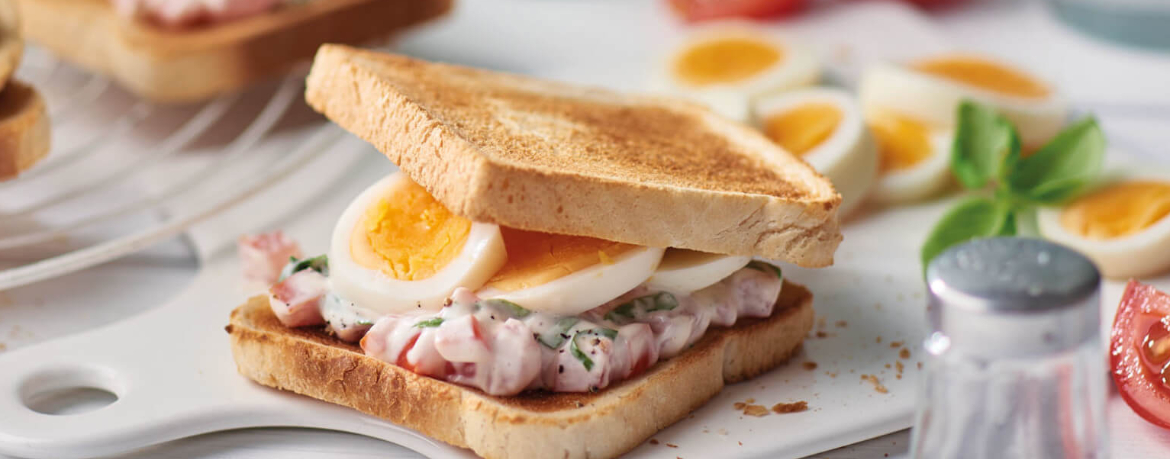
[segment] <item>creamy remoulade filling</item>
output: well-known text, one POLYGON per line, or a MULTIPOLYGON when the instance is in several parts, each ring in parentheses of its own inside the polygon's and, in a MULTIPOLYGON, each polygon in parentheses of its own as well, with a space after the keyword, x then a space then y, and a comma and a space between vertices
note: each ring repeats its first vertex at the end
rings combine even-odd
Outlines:
POLYGON ((183 26, 198 23, 211 23, 222 22, 249 17, 264 13, 284 4, 297 2, 297 0, 111 0, 115 10, 121 15, 129 18, 142 17, 167 26, 183 26))
POLYGON ((324 325, 328 331, 344 341, 360 341, 365 354, 423 375, 473 387, 493 395, 513 395, 523 391, 541 389, 556 392, 592 392, 640 374, 660 360, 673 357, 699 340, 711 325, 732 326, 741 317, 766 317, 771 314, 783 284, 779 268, 755 261, 716 284, 682 296, 641 286, 607 303, 575 316, 536 312, 504 300, 478 297, 469 289, 458 289, 440 311, 381 316, 330 293, 327 263, 319 258, 291 262, 270 290, 271 309, 287 327, 324 325))

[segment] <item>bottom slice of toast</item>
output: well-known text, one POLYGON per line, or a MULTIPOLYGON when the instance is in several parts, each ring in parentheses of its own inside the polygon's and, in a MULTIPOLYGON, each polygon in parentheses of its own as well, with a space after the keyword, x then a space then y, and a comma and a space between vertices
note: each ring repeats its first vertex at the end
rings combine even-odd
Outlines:
POLYGON ((812 294, 805 287, 786 281, 772 316, 762 319, 746 319, 729 328, 713 327, 690 349, 673 358, 659 363, 645 374, 594 393, 552 393, 540 391, 505 397, 487 395, 478 390, 419 375, 365 355, 358 346, 337 340, 318 328, 288 329, 277 320, 264 296, 254 297, 231 313, 229 331, 234 358, 240 373, 261 384, 346 406, 415 430, 452 445, 467 448, 486 458, 611 458, 633 449, 652 435, 686 416, 718 393, 725 384, 750 378, 780 365, 797 351, 813 324, 812 294))

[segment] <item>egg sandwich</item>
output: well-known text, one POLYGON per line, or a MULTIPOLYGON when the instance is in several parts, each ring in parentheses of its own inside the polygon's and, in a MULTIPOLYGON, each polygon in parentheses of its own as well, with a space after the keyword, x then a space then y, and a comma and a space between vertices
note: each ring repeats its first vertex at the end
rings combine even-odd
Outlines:
POLYGON ((48 154, 50 145, 50 128, 48 112, 44 98, 31 86, 12 77, 23 56, 24 42, 20 25, 20 17, 14 0, 0 0, 0 181, 14 178, 37 163, 48 154))
POLYGON ((453 0, 19 0, 28 38, 66 60, 91 71, 108 76, 133 93, 156 102, 171 103, 196 102, 239 89, 290 70, 295 64, 308 60, 322 43, 360 44, 383 39, 407 27, 439 16, 451 9, 453 0))
MULTIPOLYGON (((607 458, 621 455, 706 402, 726 385, 776 368, 797 350, 813 324, 812 293, 784 279, 780 268, 755 256, 813 268, 830 265, 841 238, 836 217, 841 198, 825 178, 754 130, 685 101, 631 95, 330 45, 320 48, 306 84, 308 104, 348 130, 373 144, 401 169, 361 193, 339 217, 327 255, 305 258, 294 255, 282 269, 260 270, 277 276, 267 295, 254 297, 232 312, 228 329, 238 371, 255 382, 354 408, 490 458, 519 457, 607 458)), ((242 239, 259 263, 300 251, 284 237, 242 239)))

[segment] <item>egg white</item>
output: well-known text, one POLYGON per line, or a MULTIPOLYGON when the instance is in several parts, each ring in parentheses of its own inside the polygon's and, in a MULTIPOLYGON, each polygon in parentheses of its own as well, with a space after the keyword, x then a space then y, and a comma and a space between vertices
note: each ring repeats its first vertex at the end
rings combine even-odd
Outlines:
POLYGON ((473 222, 463 248, 448 264, 426 279, 408 281, 391 278, 379 270, 366 268, 353 260, 350 250, 350 239, 354 228, 366 211, 383 197, 387 189, 408 178, 402 172, 396 172, 369 187, 350 203, 334 228, 329 253, 331 287, 341 298, 353 302, 360 307, 386 314, 425 310, 438 310, 457 287, 474 289, 483 285, 507 260, 503 238, 498 225, 473 222))
POLYGON ((496 298, 507 300, 531 310, 556 314, 576 315, 602 305, 632 290, 651 277, 663 257, 664 248, 640 247, 615 258, 609 263, 598 263, 537 286, 511 291, 485 287, 476 292, 479 297, 487 299, 496 298))
POLYGON ((687 294, 707 287, 721 281, 748 264, 751 260, 751 256, 731 256, 671 248, 667 249, 657 269, 646 283, 651 290, 668 292, 676 294, 687 294))
POLYGON ((934 131, 928 134, 931 153, 921 161, 906 169, 889 171, 880 173, 870 197, 874 202, 882 204, 895 204, 917 201, 936 196, 952 183, 950 164, 952 133, 945 131, 934 131))
POLYGON ((1029 98, 1008 95, 972 86, 896 64, 884 63, 870 67, 863 72, 858 90, 862 108, 868 112, 874 109, 890 110, 947 129, 955 127, 957 107, 962 100, 969 99, 994 107, 1015 125, 1025 146, 1036 147, 1042 145, 1056 135, 1064 125, 1068 116, 1068 104, 1058 93, 1052 93, 1044 98, 1029 98))
POLYGON ((750 109, 756 99, 768 95, 815 84, 821 78, 822 64, 816 54, 799 44, 781 39, 768 30, 749 23, 734 21, 706 26, 695 31, 662 62, 651 83, 651 90, 684 97, 706 105, 722 116, 742 122, 749 121, 750 109), (674 71, 675 61, 695 45, 726 37, 741 37, 770 43, 783 53, 783 58, 777 63, 744 80, 730 83, 719 83, 697 86, 678 78, 674 71))
MULTIPOLYGON (((1104 240, 1090 239, 1066 229, 1060 222, 1063 211, 1062 207, 1045 207, 1037 211, 1037 225, 1041 235, 1048 239, 1074 249, 1084 254, 1096 263, 1104 276, 1118 279, 1147 276, 1164 272, 1170 269, 1170 217, 1165 217, 1146 228, 1130 235, 1104 240)), ((1115 178, 1103 186, 1131 181, 1146 180, 1170 183, 1170 173, 1163 171, 1148 171, 1127 174, 1124 178, 1115 178)))
POLYGON ((810 88, 760 98, 754 110, 753 117, 758 126, 762 128, 767 119, 811 103, 825 103, 837 107, 842 113, 842 119, 833 133, 820 144, 803 155, 803 159, 831 181, 843 198, 838 212, 840 216, 845 217, 864 200, 876 181, 878 170, 877 146, 869 130, 865 125, 862 111, 853 96, 844 90, 829 88, 810 88))

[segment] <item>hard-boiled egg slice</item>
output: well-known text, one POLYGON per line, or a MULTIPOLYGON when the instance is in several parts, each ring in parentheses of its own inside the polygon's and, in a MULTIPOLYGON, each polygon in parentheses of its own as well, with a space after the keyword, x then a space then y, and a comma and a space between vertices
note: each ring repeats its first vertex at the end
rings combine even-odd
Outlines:
POLYGON ((935 195, 947 187, 951 180, 949 165, 951 141, 952 137, 949 131, 932 127, 922 122, 887 111, 873 110, 866 113, 867 122, 876 142, 879 161, 879 175, 876 185, 870 195, 875 202, 890 204, 908 202, 924 199, 935 195))
POLYGON ((1162 176, 1133 177, 1113 182, 1074 200, 1061 208, 1043 208, 1038 213, 1038 227, 1044 237, 1073 248, 1083 253, 1095 262, 1106 277, 1123 278, 1157 274, 1170 268, 1170 218, 1166 218, 1170 213, 1170 174, 1162 176))
POLYGON ((821 66, 815 54, 797 45, 783 41, 767 31, 744 24, 725 24, 705 28, 693 34, 667 60, 655 83, 656 89, 688 97, 707 104, 721 115, 746 122, 750 107, 754 100, 765 95, 813 84, 820 78, 821 66))
POLYGON ((863 200, 874 184, 878 169, 878 158, 876 145, 865 125, 860 107, 849 93, 838 89, 816 88, 797 90, 760 99, 756 105, 753 117, 767 136, 787 150, 802 157, 819 172, 828 177, 842 197, 839 215, 846 215, 863 200))
POLYGON ((334 229, 329 254, 331 287, 340 297, 364 308, 384 313, 439 309, 456 287, 478 288, 504 264, 507 258, 503 239, 498 225, 473 222, 453 214, 421 187, 400 172, 383 179, 361 193, 344 212, 334 229))
POLYGON ((652 290, 659 290, 679 294, 687 294, 704 288, 719 282, 745 266, 751 261, 751 256, 729 256, 675 248, 669 248, 665 253, 657 269, 645 284, 652 290))
POLYGON ((569 315, 579 314, 616 298, 643 283, 653 274, 663 256, 664 249, 630 245, 593 238, 526 231, 505 227, 501 228, 508 257, 507 263, 476 293, 482 298, 497 298, 510 301, 528 309, 544 312, 569 315))
POLYGON ((1035 149, 1054 137, 1064 125, 1068 114, 1067 102, 1046 83, 1008 64, 981 57, 962 54, 935 56, 905 65, 885 64, 875 66, 864 71, 859 88, 859 95, 864 110, 883 109, 949 129, 955 126, 957 105, 964 99, 970 99, 993 107, 1015 124, 1026 149, 1035 149))

